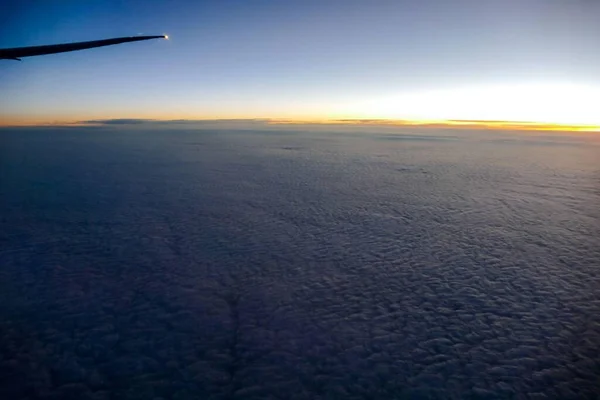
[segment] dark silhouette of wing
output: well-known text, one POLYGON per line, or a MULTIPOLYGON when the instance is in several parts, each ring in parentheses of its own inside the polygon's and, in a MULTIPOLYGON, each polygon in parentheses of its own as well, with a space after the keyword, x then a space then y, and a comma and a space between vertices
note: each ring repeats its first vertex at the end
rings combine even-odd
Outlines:
POLYGON ((7 59, 18 60, 23 57, 37 56, 88 49, 98 47, 114 45, 123 43, 161 38, 168 39, 168 36, 164 35, 158 36, 145 36, 123 37, 109 39, 90 41, 51 45, 37 46, 16 48, 0 49, 0 59, 7 59))

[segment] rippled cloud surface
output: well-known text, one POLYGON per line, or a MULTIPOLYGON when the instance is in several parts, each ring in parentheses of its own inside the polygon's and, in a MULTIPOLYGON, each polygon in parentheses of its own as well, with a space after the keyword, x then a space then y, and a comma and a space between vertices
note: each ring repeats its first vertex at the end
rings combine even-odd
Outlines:
POLYGON ((596 398, 600 390, 600 149, 597 143, 558 137, 418 132, 310 132, 175 130, 122 130, 118 127, 2 130, 0 138, 0 399, 333 399, 596 398))

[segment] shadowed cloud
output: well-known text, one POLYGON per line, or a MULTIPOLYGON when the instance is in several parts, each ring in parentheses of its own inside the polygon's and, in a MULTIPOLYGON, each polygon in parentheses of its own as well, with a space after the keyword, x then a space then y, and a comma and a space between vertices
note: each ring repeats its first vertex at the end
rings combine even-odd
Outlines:
MULTIPOLYGON (((120 119, 97 126, 0 130, 0 379, 0 399, 295 399, 392 399, 595 398, 599 391, 597 355, 600 351, 600 325, 594 323, 600 310, 597 300, 600 232, 597 149, 590 146, 530 146, 486 140, 438 140, 446 133, 404 126, 402 138, 366 130, 332 134, 312 131, 282 132, 283 125, 269 125, 273 130, 232 130, 211 134, 212 128, 171 130, 171 126, 195 126, 196 121, 169 121, 162 130, 154 120, 120 119), (126 127, 139 128, 141 134, 121 134, 126 127)), ((483 137, 486 133, 469 131, 463 137, 483 137)), ((533 144, 553 139, 531 135, 533 144)))

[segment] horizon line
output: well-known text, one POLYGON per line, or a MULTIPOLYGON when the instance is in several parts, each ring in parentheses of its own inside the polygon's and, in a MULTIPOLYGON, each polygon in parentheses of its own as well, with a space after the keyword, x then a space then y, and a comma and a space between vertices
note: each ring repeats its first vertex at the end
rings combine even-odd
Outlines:
POLYGON ((600 125, 555 123, 531 121, 485 120, 457 119, 423 120, 413 119, 363 118, 331 118, 319 119, 297 118, 262 118, 186 118, 170 119, 136 118, 113 118, 70 121, 36 122, 5 122, 0 119, 0 128, 39 127, 71 127, 119 125, 136 125, 148 123, 153 124, 187 124, 212 122, 213 123, 244 123, 262 123, 268 125, 321 125, 394 126, 400 127, 407 126, 430 128, 450 128, 454 127, 515 130, 550 131, 600 132, 600 125))

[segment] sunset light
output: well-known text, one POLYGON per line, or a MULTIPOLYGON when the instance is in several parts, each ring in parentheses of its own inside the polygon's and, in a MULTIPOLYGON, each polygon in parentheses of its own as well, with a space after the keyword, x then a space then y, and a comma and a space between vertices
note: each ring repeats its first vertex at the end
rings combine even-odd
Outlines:
POLYGON ((596 126, 600 125, 600 117, 597 111, 597 105, 600 100, 600 87, 570 84, 553 84, 528 84, 484 86, 419 92, 381 97, 354 104, 354 108, 349 107, 349 114, 361 118, 402 119, 415 120, 457 120, 519 122, 524 121, 551 124, 596 126))

